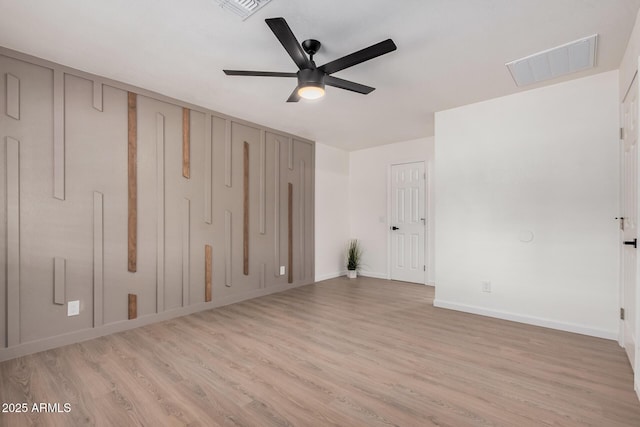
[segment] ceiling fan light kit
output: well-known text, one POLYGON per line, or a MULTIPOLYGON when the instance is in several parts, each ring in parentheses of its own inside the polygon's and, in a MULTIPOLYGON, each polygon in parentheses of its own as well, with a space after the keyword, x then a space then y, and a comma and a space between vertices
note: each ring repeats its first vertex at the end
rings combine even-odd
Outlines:
POLYGON ((314 62, 313 57, 321 47, 321 43, 314 39, 309 39, 300 44, 284 18, 269 18, 265 21, 300 70, 296 72, 247 71, 239 70, 223 70, 225 74, 235 76, 288 77, 297 77, 298 84, 286 102, 298 102, 300 98, 312 100, 324 97, 326 85, 366 95, 376 89, 375 88, 335 77, 331 74, 380 56, 398 49, 392 40, 388 39, 318 67, 314 62))
POLYGON ((313 100, 318 99, 324 96, 325 92, 324 85, 320 86, 315 86, 311 84, 307 84, 306 86, 300 87, 298 88, 297 93, 302 98, 309 100, 313 100))
POLYGON ((298 78, 298 83, 297 94, 304 99, 312 100, 320 98, 324 96, 325 92, 324 73, 317 69, 303 69, 297 72, 298 78))

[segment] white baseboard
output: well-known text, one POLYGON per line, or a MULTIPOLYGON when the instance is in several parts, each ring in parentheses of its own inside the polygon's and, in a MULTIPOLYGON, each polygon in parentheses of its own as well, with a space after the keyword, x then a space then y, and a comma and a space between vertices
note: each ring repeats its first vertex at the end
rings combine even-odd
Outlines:
POLYGON ((361 276, 368 277, 382 279, 388 280, 389 278, 387 274, 386 273, 382 273, 367 271, 361 271, 357 274, 361 276))
POLYGON ((618 331, 593 328, 571 323, 557 321, 548 319, 491 309, 482 307, 435 299, 433 303, 434 307, 449 309, 469 313, 511 321, 549 328, 564 331, 601 338, 613 340, 618 340, 618 331))
MULTIPOLYGON (((387 280, 392 280, 387 273, 383 273, 367 271, 360 271, 357 275, 361 276, 380 279, 387 280)), ((417 284, 423 284, 429 286, 435 287, 435 282, 431 281, 423 283, 421 282, 417 284)), ((342 273, 346 275, 346 271, 342 273)))
POLYGON ((316 275, 315 280, 315 282, 318 282, 335 278, 346 275, 346 270, 343 270, 343 271, 325 274, 316 275))

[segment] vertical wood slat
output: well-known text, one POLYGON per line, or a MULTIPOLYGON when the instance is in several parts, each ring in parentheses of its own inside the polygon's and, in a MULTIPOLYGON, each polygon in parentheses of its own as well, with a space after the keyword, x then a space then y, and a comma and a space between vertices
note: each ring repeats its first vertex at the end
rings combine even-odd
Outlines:
POLYGON ((205 116, 205 123, 204 160, 205 164, 204 167, 205 174, 204 181, 204 219, 205 223, 210 224, 212 223, 212 115, 207 113, 205 116))
POLYGON ((292 138, 288 138, 288 168, 289 170, 293 170, 294 164, 293 154, 294 146, 292 138))
POLYGON ((225 184, 228 188, 232 186, 232 180, 231 176, 232 172, 232 128, 231 121, 227 119, 225 122, 225 184))
POLYGON ((249 144, 244 141, 243 148, 243 271, 244 275, 249 275, 249 144))
POLYGON ((6 115, 20 121, 20 81, 17 77, 7 73, 6 76, 6 115))
POLYGON ((210 302, 212 299, 212 246, 208 245, 205 245, 205 302, 210 302))
POLYGON ((266 280, 266 264, 262 262, 261 267, 260 278, 260 282, 259 284, 260 288, 265 288, 266 280))
POLYGON ((156 179, 157 197, 156 201, 157 205, 157 228, 156 232, 157 240, 156 251, 156 312, 159 313, 165 310, 164 296, 165 292, 165 170, 165 117, 160 113, 156 113, 156 179))
POLYGON ((93 191, 93 196, 93 307, 94 317, 93 326, 96 327, 103 325, 103 300, 104 278, 104 260, 103 253, 104 249, 103 204, 103 193, 93 191))
POLYGON ((231 269, 232 261, 231 244, 232 232, 231 228, 232 222, 232 214, 230 210, 225 210, 225 251, 224 249, 225 257, 225 287, 232 287, 232 273, 231 269))
POLYGON ((54 257, 54 304, 59 305, 64 305, 65 303, 66 272, 66 259, 59 257, 54 257))
POLYGON ((93 108, 97 110, 102 112, 103 110, 103 84, 95 80, 93 82, 93 108))
POLYGON ((182 127, 182 176, 188 179, 190 178, 190 109, 186 108, 183 108, 182 127))
POLYGON ((274 270, 274 274, 276 277, 280 277, 280 220, 281 222, 280 213, 280 141, 275 138, 275 148, 274 183, 274 263, 275 261, 274 270))
POLYGON ((299 220, 299 239, 300 269, 299 273, 302 280, 305 276, 305 187, 305 161, 300 159, 299 166, 299 202, 298 206, 299 220))
POLYGON ((136 319, 137 317, 137 295, 135 294, 128 294, 128 318, 129 320, 136 319))
POLYGON ((58 70, 54 70, 53 93, 53 166, 54 173, 53 192, 54 197, 61 200, 65 200, 65 131, 64 126, 65 122, 64 109, 64 72, 58 70))
POLYGON ((288 182, 288 283, 293 283, 293 223, 293 184, 288 182))
POLYGON ((190 199, 184 198, 183 200, 182 215, 182 307, 189 305, 190 295, 189 296, 190 286, 190 199))
POLYGON ((133 272, 137 272, 137 94, 128 91, 128 271, 133 272))
POLYGON ((259 234, 265 234, 266 232, 266 183, 266 132, 263 130, 260 131, 260 160, 259 183, 259 234))
POLYGON ((7 289, 6 293, 7 333, 7 346, 11 347, 20 343, 20 229, 19 178, 20 174, 19 141, 7 136, 6 141, 6 214, 6 240, 6 270, 7 274, 6 283, 7 289))

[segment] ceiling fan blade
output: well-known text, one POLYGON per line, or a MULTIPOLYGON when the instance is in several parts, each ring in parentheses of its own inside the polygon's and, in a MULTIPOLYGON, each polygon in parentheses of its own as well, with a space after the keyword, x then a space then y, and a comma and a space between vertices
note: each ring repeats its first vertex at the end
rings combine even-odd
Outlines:
POLYGON ((310 62, 301 46, 284 18, 272 18, 264 20, 289 54, 299 69, 310 68, 311 66, 310 62))
POLYGON ((296 87, 290 96, 287 100, 287 102, 297 102, 300 100, 300 96, 298 94, 298 87, 296 87))
POLYGON ((324 79, 324 83, 329 86, 331 86, 355 92, 363 94, 368 94, 376 89, 375 88, 346 80, 327 75, 324 79))
POLYGON ((254 76, 277 77, 297 77, 297 73, 283 72, 256 71, 231 70, 223 70, 226 75, 237 76, 254 76))
POLYGON ((397 47, 391 39, 386 40, 378 43, 353 53, 330 62, 318 68, 320 69, 328 74, 331 74, 344 69, 358 64, 388 53, 397 49, 397 47))

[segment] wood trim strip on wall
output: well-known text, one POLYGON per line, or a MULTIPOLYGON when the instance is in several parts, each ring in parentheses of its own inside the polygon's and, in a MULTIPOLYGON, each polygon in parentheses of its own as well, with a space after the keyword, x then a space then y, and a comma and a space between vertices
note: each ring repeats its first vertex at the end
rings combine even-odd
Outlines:
POLYGON ((129 320, 136 319, 137 317, 137 296, 138 295, 129 293, 128 296, 128 318, 129 320))
POLYGON ((224 165, 225 169, 225 184, 228 188, 232 186, 232 135, 232 125, 231 121, 227 119, 225 122, 225 139, 224 143, 225 151, 225 161, 224 165))
POLYGON ((184 197, 183 201, 182 214, 182 306, 185 307, 189 305, 190 295, 189 296, 190 290, 190 199, 184 197))
POLYGON ((205 245, 205 302, 210 302, 212 299, 212 245, 205 245))
POLYGON ((156 257, 156 313, 164 312, 165 306, 164 298, 165 294, 165 117, 160 113, 156 113, 156 189, 157 195, 156 202, 157 216, 156 229, 157 243, 156 248, 157 252, 156 257))
POLYGON ((225 210, 225 232, 224 251, 225 257, 224 261, 225 269, 225 287, 232 287, 232 273, 231 269, 232 263, 231 240, 232 236, 232 214, 230 210, 225 210))
POLYGON ((266 132, 263 130, 260 131, 260 160, 259 183, 259 232, 264 235, 266 232, 266 165, 266 132))
POLYGON ((7 274, 6 283, 6 306, 7 319, 6 323, 7 333, 7 346, 11 347, 20 343, 20 192, 19 188, 20 166, 20 161, 19 157, 20 145, 19 141, 11 137, 6 137, 6 216, 6 240, 6 270, 7 274))
POLYGON ((53 171, 53 187, 53 196, 58 199, 65 200, 65 138, 64 93, 64 83, 65 73, 54 68, 53 73, 53 171))
POLYGON ((103 111, 103 84, 97 80, 93 80, 93 108, 101 112, 103 111))
POLYGON ((289 170, 293 170, 294 166, 294 162, 293 153, 294 148, 293 139, 289 137, 288 140, 288 168, 289 170))
POLYGON ((250 200, 249 189, 249 143, 244 141, 243 146, 243 275, 249 275, 249 207, 250 200))
POLYGON ((288 182, 288 283, 293 283, 293 223, 293 184, 288 182))
POLYGON ((299 236, 300 268, 299 267, 300 280, 305 277, 305 236, 305 177, 305 161, 300 159, 299 166, 299 201, 298 205, 299 221, 299 236))
POLYGON ((59 257, 54 257, 54 300, 54 304, 59 305, 64 305, 65 303, 66 272, 66 259, 59 257))
POLYGON ((93 322, 94 328, 103 325, 103 300, 104 278, 104 243, 103 194, 94 190, 93 195, 93 311, 94 317, 93 322))
POLYGON ((11 74, 6 73, 6 115, 20 121, 20 82, 19 78, 11 74))
POLYGON ((265 263, 261 263, 260 281, 259 286, 260 288, 264 288, 266 283, 266 265, 265 263))
POLYGON ((128 92, 128 272, 137 272, 137 95, 132 92, 128 92))
POLYGON ((212 115, 207 113, 205 116, 205 123, 204 160, 204 169, 205 173, 204 180, 204 219, 205 223, 210 224, 212 223, 212 151, 212 115))
POLYGON ((190 179, 190 109, 186 108, 183 108, 182 125, 182 174, 184 178, 190 179))
POLYGON ((280 277, 280 220, 281 222, 280 213, 280 142, 276 137, 274 140, 275 144, 274 151, 275 149, 274 166, 274 264, 274 273, 275 277, 280 277))

